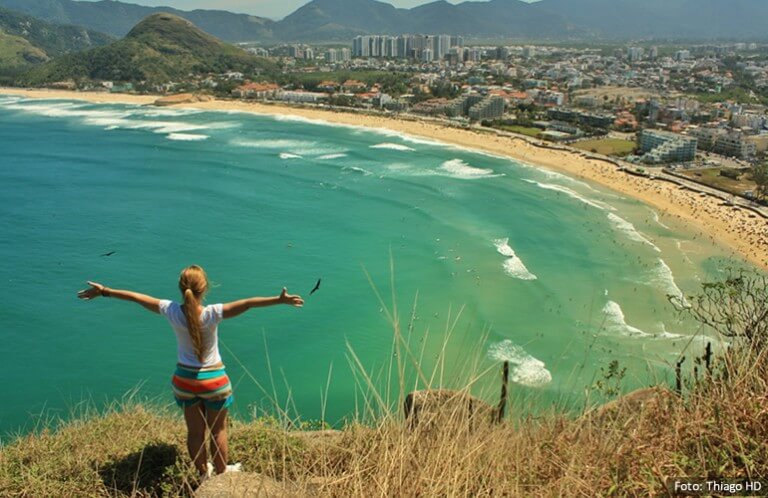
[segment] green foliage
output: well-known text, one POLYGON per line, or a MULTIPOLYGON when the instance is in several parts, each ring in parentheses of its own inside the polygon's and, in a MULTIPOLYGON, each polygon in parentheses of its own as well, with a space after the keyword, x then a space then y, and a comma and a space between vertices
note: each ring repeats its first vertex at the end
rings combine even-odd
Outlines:
POLYGON ((592 140, 587 140, 574 143, 572 146, 579 149, 587 150, 605 155, 622 157, 632 153, 636 146, 636 142, 621 139, 605 138, 606 139, 592 140))
POLYGON ((22 84, 34 86, 64 80, 107 80, 121 82, 147 82, 149 85, 188 80, 190 75, 236 71, 249 75, 268 73, 275 71, 274 65, 263 59, 253 56, 238 48, 223 42, 200 30, 186 20, 167 14, 159 14, 150 17, 138 24, 126 38, 108 46, 62 57, 33 70, 20 78, 22 84))
POLYGON ((742 173, 740 170, 732 168, 722 168, 719 173, 720 175, 734 180, 738 180, 740 177, 742 173))
POLYGON ((626 367, 621 369, 618 360, 612 360, 609 364, 607 370, 605 367, 601 367, 601 378, 596 381, 593 387, 595 389, 603 396, 607 398, 615 397, 621 393, 621 383, 626 373, 626 367))
POLYGON ((301 88, 311 91, 317 91, 320 84, 325 81, 331 81, 339 85, 343 84, 346 80, 357 80, 363 82, 369 87, 374 84, 379 84, 383 92, 395 96, 402 95, 408 91, 408 84, 411 74, 400 72, 364 70, 362 71, 352 70, 339 71, 303 73, 284 73, 276 75, 275 79, 280 86, 291 85, 295 88, 301 88))
POLYGON ((737 339, 734 346, 746 346, 760 350, 768 345, 768 275, 742 269, 729 269, 724 281, 702 283, 702 293, 687 300, 682 296, 670 296, 670 301, 676 309, 691 316, 699 322, 710 327, 722 336, 737 339))
MULTIPOLYGON (((96 31, 86 29, 78 26, 51 24, 23 14, 2 8, 0 8, 0 34, 4 33, 8 35, 17 36, 25 39, 32 45, 49 57, 55 57, 67 53, 80 51, 107 44, 113 40, 110 36, 96 31)), ((41 60, 31 62, 41 62, 48 59, 46 57, 41 60)))
POLYGON ((768 161, 766 161, 753 167, 751 172, 752 178, 756 185, 755 196, 759 201, 764 201, 768 196, 768 161))
POLYGON ((22 37, 5 34, 0 29, 0 67, 4 72, 12 68, 18 68, 47 61, 48 57, 45 52, 36 47, 22 37))

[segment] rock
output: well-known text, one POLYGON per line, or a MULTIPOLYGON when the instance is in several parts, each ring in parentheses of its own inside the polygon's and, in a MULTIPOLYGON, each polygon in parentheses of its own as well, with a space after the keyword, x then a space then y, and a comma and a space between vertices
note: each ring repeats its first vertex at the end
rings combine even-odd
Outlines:
POLYGON ((188 93, 184 93, 158 98, 153 105, 162 107, 175 105, 210 101, 212 98, 207 95, 200 95, 188 93))
POLYGON ((492 424, 496 410, 483 401, 478 399, 463 391, 441 389, 439 390, 422 390, 409 393, 405 398, 404 407, 405 416, 411 428, 418 426, 443 426, 458 418, 463 421, 468 421, 473 428, 483 424, 492 424))
POLYGON ((606 404, 598 407, 588 412, 580 418, 583 422, 601 425, 610 422, 625 424, 634 419, 644 410, 650 409, 655 410, 666 410, 670 402, 675 402, 678 398, 675 393, 664 387, 656 386, 657 387, 644 388, 633 391, 606 404))
POLYGON ((292 483, 282 482, 257 473, 245 472, 229 472, 208 478, 197 490, 194 494, 195 498, 257 498, 288 497, 295 498, 313 496, 292 483))
POLYGON ((339 445, 343 436, 342 430, 327 430, 305 431, 295 431, 289 432, 290 436, 296 437, 312 445, 339 445))

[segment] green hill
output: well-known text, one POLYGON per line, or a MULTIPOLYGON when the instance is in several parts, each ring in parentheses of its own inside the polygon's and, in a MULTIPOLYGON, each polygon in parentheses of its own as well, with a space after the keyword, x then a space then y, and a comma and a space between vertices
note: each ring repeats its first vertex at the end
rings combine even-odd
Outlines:
POLYGON ((80 51, 109 43, 113 39, 107 35, 76 26, 51 24, 11 10, 0 8, 0 77, 7 77, 11 74, 15 74, 27 67, 45 62, 52 58, 63 54, 80 51))
POLYGON ((75 54, 70 54, 52 61, 32 70, 19 79, 19 84, 38 85, 64 80, 105 80, 121 82, 145 82, 151 85, 188 80, 190 75, 239 71, 247 74, 268 72, 274 70, 273 64, 226 43, 201 30, 188 21, 172 14, 162 13, 149 16, 134 27, 125 38, 106 46, 75 54))
POLYGON ((105 34, 78 26, 68 25, 52 24, 18 12, 6 9, 0 7, 0 31, 8 35, 24 38, 32 45, 43 51, 49 57, 55 57, 67 53, 80 51, 107 44, 114 39, 105 34))
POLYGON ((274 37, 275 22, 269 19, 245 14, 237 14, 221 10, 202 10, 184 11, 166 7, 151 7, 112 0, 91 1, 55 0, 0 0, 0 6, 24 12, 37 18, 56 23, 76 24, 107 33, 119 38, 123 37, 141 20, 153 14, 165 12, 180 16, 194 23, 205 31, 230 42, 269 40, 274 37))
POLYGON ((43 63, 49 59, 45 52, 20 36, 16 36, 0 31, 0 68, 5 69, 16 68, 31 64, 43 63))

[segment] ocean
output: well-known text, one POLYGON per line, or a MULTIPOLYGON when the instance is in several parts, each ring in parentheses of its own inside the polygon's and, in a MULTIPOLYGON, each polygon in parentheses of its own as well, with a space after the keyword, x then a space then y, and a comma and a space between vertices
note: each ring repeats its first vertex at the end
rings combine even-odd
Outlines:
POLYGON ((716 279, 732 261, 727 250, 642 203, 552 171, 500 157, 395 133, 282 117, 0 96, 0 204, 3 355, 11 379, 3 389, 0 434, 31 430, 43 422, 134 398, 171 406, 170 378, 176 361, 174 333, 164 319, 130 303, 107 299, 84 302, 75 297, 87 280, 176 300, 178 271, 192 263, 203 265, 213 283, 206 302, 224 302, 248 296, 277 294, 283 286, 305 297, 306 306, 257 309, 220 325, 221 352, 235 387, 237 417, 278 413, 337 424, 376 406, 373 385, 385 403, 426 382, 454 388, 472 382, 473 393, 495 403, 502 360, 511 361, 512 414, 551 407, 578 408, 615 359, 627 371, 620 384, 624 390, 674 378, 673 366, 681 352, 691 357, 702 353, 708 332, 673 310, 666 296, 695 293, 703 281, 716 279), (393 313, 399 317, 403 347, 394 350, 393 313), (399 363, 406 375, 402 387, 395 374, 399 363), (319 277, 323 284, 313 296, 307 295, 319 277))

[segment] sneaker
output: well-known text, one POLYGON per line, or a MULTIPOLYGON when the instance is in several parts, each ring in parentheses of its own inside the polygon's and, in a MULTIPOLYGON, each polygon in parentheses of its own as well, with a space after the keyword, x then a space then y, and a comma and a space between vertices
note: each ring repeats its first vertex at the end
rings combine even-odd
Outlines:
POLYGON ((242 469, 242 464, 240 463, 234 463, 236 464, 231 464, 226 466, 225 474, 227 472, 240 472, 242 469))
POLYGON ((212 464, 208 461, 205 474, 201 475, 200 480, 200 485, 208 479, 211 478, 214 472, 214 468, 212 464))

